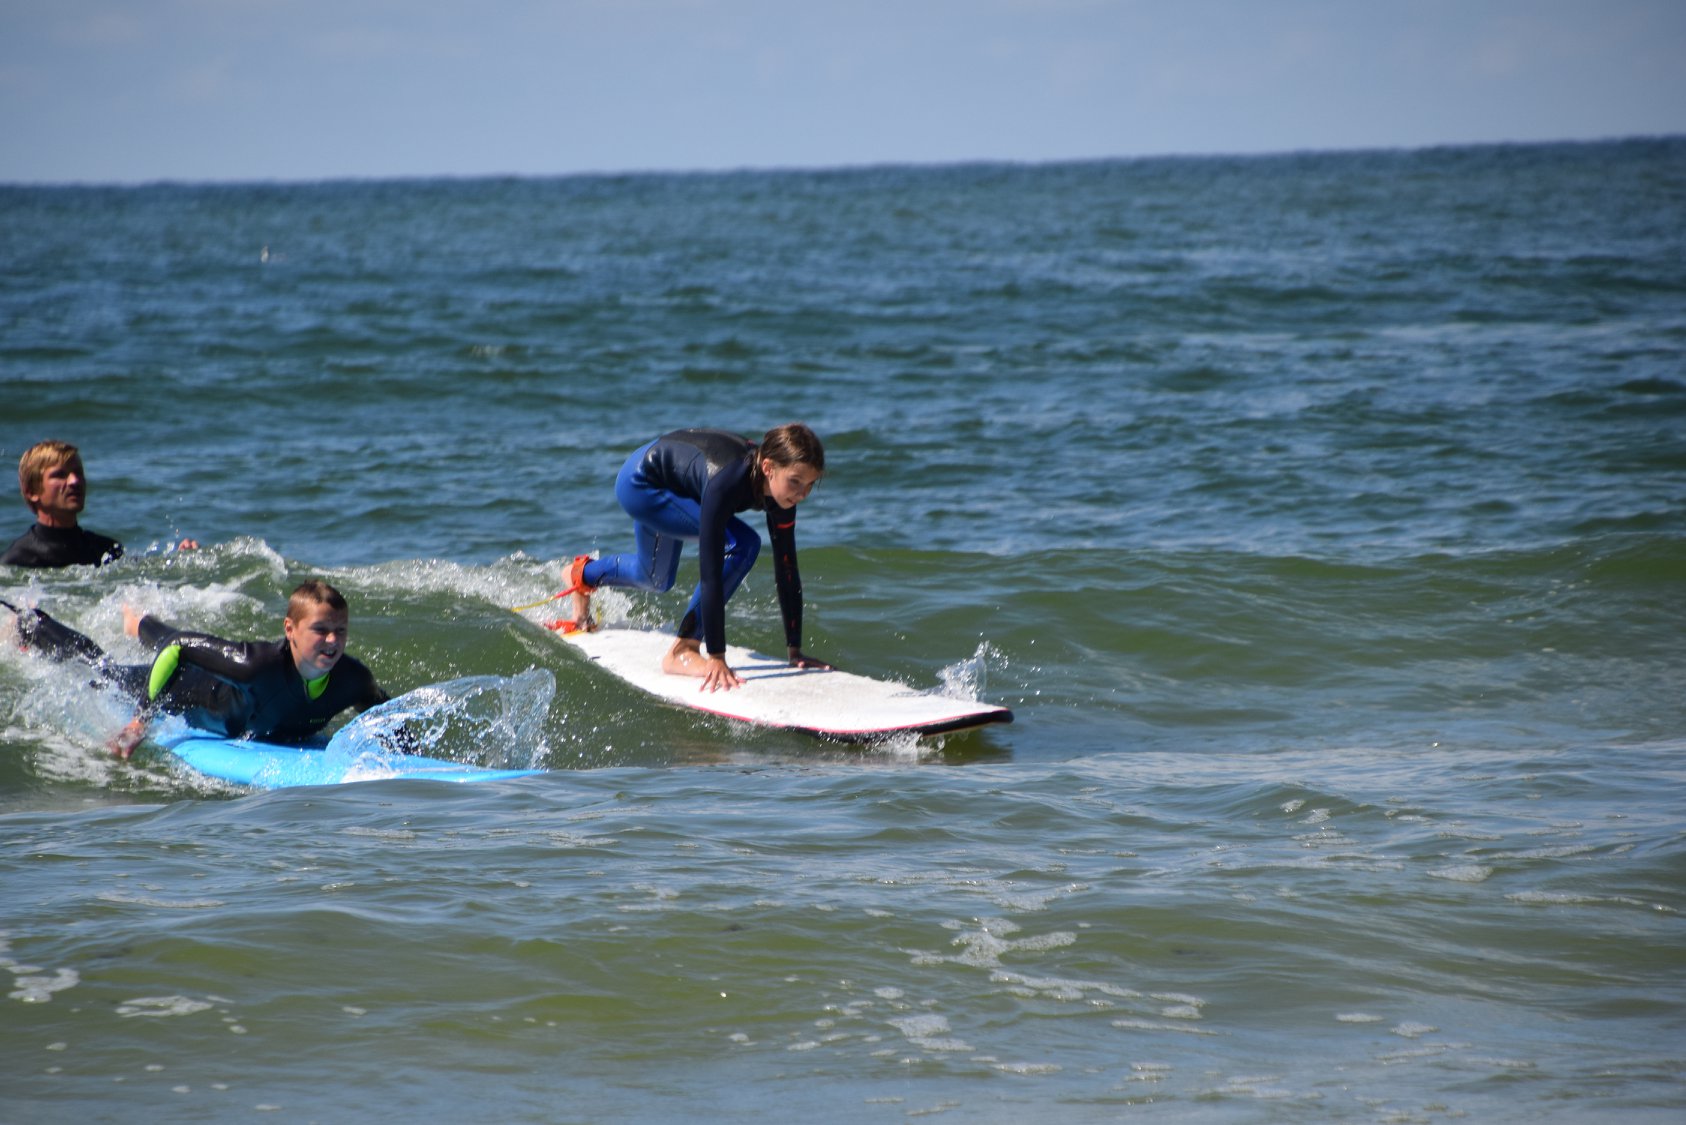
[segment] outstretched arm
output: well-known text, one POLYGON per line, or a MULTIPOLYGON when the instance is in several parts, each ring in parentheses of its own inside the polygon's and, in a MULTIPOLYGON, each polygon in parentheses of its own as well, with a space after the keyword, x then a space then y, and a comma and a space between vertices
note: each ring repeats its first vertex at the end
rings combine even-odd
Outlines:
POLYGON ((171 645, 180 645, 182 662, 195 665, 223 678, 240 683, 250 682, 258 673, 263 646, 252 642, 231 641, 209 634, 180 630, 148 614, 140 614, 125 604, 124 609, 124 627, 127 634, 137 638, 150 650, 157 652, 171 645))
POLYGON ((108 741, 108 747, 115 756, 127 760, 145 736, 150 722, 150 714, 144 710, 138 714, 115 735, 108 741))

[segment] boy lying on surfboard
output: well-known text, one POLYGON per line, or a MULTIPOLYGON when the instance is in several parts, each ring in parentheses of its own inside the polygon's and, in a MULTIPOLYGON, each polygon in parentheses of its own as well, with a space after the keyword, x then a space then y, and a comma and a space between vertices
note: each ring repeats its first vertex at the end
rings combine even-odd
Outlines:
POLYGON ((769 430, 760 443, 722 430, 693 429, 670 432, 640 447, 627 458, 616 480, 615 496, 634 522, 635 551, 598 559, 577 555, 564 571, 564 595, 572 596, 573 628, 590 630, 589 597, 600 585, 664 592, 673 587, 684 541, 697 542, 700 577, 672 646, 661 661, 664 672, 701 678, 700 691, 729 690, 745 682, 727 665, 724 608, 756 561, 762 543, 757 532, 735 514, 757 508, 764 512, 774 555, 775 575, 791 667, 825 669, 832 667, 801 652, 802 593, 795 548, 795 511, 824 473, 824 449, 819 439, 805 424, 791 423, 769 430))
POLYGON ((151 664, 125 665, 114 663, 94 641, 40 611, 12 608, 17 615, 18 638, 23 647, 57 661, 78 658, 92 665, 106 682, 142 705, 138 714, 110 743, 117 756, 128 759, 158 712, 180 715, 195 728, 230 737, 248 736, 275 742, 298 743, 314 738, 336 714, 350 707, 360 712, 389 699, 367 667, 344 652, 349 623, 348 604, 334 587, 320 580, 305 582, 292 591, 280 641, 234 642, 207 634, 182 631, 125 607, 125 631, 158 653, 151 664))

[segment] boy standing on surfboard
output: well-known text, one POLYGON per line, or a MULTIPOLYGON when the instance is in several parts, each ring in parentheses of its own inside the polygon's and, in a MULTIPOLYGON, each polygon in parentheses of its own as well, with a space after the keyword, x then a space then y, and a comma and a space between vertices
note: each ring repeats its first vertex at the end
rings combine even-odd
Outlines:
POLYGON ((25 646, 58 661, 77 657, 95 666, 104 679, 142 704, 140 712, 111 742, 117 756, 128 758, 158 712, 180 715, 193 727, 229 737, 247 736, 274 742, 303 742, 317 735, 334 716, 350 707, 360 712, 389 699, 366 666, 344 653, 350 616, 344 597, 330 584, 318 580, 302 583, 292 593, 279 642, 233 642, 207 634, 182 631, 125 607, 125 630, 159 654, 150 665, 113 665, 95 642, 38 610, 17 610, 19 638, 25 646))
POLYGON ((701 678, 700 690, 716 691, 740 686, 744 681, 727 665, 724 607, 756 561, 762 543, 758 534, 735 513, 763 509, 774 553, 775 575, 791 667, 825 669, 831 666, 801 652, 802 592, 795 550, 795 507, 806 499, 824 472, 824 449, 807 425, 793 423, 770 429, 760 443, 722 430, 694 429, 670 432, 636 449, 625 462, 616 481, 616 497, 635 523, 635 551, 598 559, 578 555, 566 569, 564 594, 573 596, 573 627, 590 630, 589 597, 599 585, 665 592, 673 587, 683 543, 697 542, 700 580, 662 666, 667 673, 701 678))

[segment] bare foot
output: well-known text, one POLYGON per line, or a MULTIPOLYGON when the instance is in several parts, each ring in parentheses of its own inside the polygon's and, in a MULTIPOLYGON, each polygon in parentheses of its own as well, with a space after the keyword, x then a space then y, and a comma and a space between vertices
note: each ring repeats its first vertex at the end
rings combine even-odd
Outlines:
POLYGON ((706 675, 706 664, 701 655, 700 642, 694 639, 679 638, 664 656, 662 662, 662 669, 666 674, 700 677, 706 675))
POLYGON ((580 631, 593 631, 595 627, 590 616, 590 595, 580 590, 576 590, 570 597, 572 613, 572 619, 577 625, 580 631))
POLYGON ((570 591, 570 604, 573 614, 572 620, 579 631, 592 632, 595 627, 590 617, 590 598, 593 588, 586 585, 584 579, 585 566, 590 560, 589 555, 578 555, 563 570, 563 586, 570 591))
POLYGON ((723 656, 704 655, 698 640, 680 637, 663 657, 662 668, 665 673, 702 679, 699 691, 730 690, 743 685, 744 680, 731 669, 723 656))

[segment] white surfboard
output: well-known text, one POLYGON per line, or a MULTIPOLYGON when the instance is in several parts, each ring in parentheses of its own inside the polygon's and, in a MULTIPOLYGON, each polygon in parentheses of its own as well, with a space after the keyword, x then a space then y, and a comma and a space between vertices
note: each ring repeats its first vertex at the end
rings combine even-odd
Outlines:
POLYGON ((987 724, 1012 721, 1012 712, 1007 708, 927 693, 903 685, 836 670, 794 669, 786 661, 736 646, 728 646, 727 662, 746 682, 738 688, 713 692, 701 691, 699 678, 664 673, 659 665, 675 639, 671 635, 635 629, 613 628, 566 634, 564 639, 615 676, 663 700, 742 722, 790 730, 839 741, 869 741, 906 733, 925 735, 953 732, 987 724))

